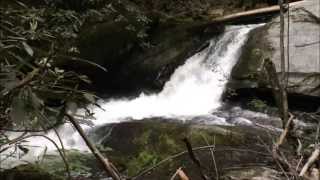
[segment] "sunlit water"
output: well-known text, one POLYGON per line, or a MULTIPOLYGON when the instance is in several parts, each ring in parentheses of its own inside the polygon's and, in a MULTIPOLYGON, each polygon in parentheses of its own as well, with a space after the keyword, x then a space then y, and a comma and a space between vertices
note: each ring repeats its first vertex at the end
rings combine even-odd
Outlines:
MULTIPOLYGON (((262 25, 251 25, 247 26, 232 26, 227 28, 225 33, 221 37, 211 40, 210 44, 207 48, 191 57, 181 66, 177 68, 160 93, 148 95, 143 93, 133 99, 110 99, 99 103, 104 110, 97 108, 91 108, 95 114, 94 126, 98 126, 109 123, 120 122, 127 119, 136 120, 153 117, 157 117, 174 118, 184 120, 191 120, 199 117, 208 119, 215 124, 228 124, 224 118, 218 117, 212 114, 218 108, 222 105, 221 98, 233 66, 237 61, 241 52, 241 47, 245 44, 249 32, 253 29, 262 25)), ((45 139, 40 137, 32 137, 26 144, 36 146, 26 155, 22 157, 10 158, 9 161, 4 161, 0 166, 5 167, 12 167, 20 163, 19 159, 34 161, 36 156, 38 157, 46 151, 51 151, 55 150, 55 146, 45 139)), ((70 149, 87 150, 86 145, 70 124, 66 124, 57 129, 62 139, 63 143, 66 149, 70 149)), ((52 130, 46 135, 58 143, 58 138, 52 130)), ((10 149, 1 154, 2 159, 14 149, 10 149)), ((12 139, 20 134, 14 133, 7 133, 12 139)), ((91 127, 82 126, 86 131, 90 131, 91 127)))

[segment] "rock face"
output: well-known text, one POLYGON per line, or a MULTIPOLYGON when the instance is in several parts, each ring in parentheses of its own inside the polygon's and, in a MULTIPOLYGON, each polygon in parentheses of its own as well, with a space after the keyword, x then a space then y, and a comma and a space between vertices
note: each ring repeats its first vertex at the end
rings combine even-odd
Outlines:
MULTIPOLYGON (((111 150, 107 154, 111 161, 118 167, 120 171, 127 173, 131 176, 135 175, 143 169, 150 167, 175 154, 186 151, 186 146, 182 139, 188 138, 193 148, 206 146, 209 144, 215 144, 215 159, 218 169, 219 175, 226 173, 228 168, 237 167, 241 164, 241 166, 246 164, 263 162, 263 164, 269 162, 270 156, 266 150, 257 144, 259 141, 257 137, 264 139, 266 141, 270 140, 266 135, 265 131, 263 131, 249 127, 238 127, 226 126, 204 125, 185 123, 172 119, 166 120, 159 118, 153 118, 139 121, 127 122, 101 127, 95 130, 92 138, 105 147, 111 150)), ((156 180, 165 179, 169 179, 178 168, 182 167, 190 179, 201 179, 197 168, 190 158, 187 152, 185 152, 157 167, 153 171, 142 176, 138 179, 151 179, 156 180)), ((205 173, 211 177, 215 177, 215 172, 213 171, 212 158, 208 149, 194 150, 194 152, 198 157, 205 168, 205 173)))
POLYGON ((17 180, 21 179, 32 180, 63 180, 64 178, 51 174, 44 170, 40 167, 36 165, 22 165, 12 169, 6 170, 2 172, 0 172, 0 178, 4 180, 17 180))
POLYGON ((190 21, 185 19, 188 23, 182 22, 177 19, 167 19, 163 21, 153 15, 149 15, 134 4, 130 3, 126 4, 122 4, 113 5, 114 10, 113 14, 101 23, 94 23, 90 25, 85 25, 80 34, 79 43, 79 48, 81 53, 81 57, 103 66, 109 71, 105 74, 99 74, 93 71, 88 72, 84 69, 80 70, 93 77, 94 81, 99 83, 101 89, 110 89, 114 91, 129 91, 146 88, 147 89, 160 89, 164 83, 170 76, 176 67, 184 62, 187 58, 195 53, 199 48, 207 42, 205 41, 224 30, 220 25, 209 29, 199 23, 192 20, 190 21), (134 17, 141 17, 140 19, 134 17))
POLYGON ((146 11, 137 6, 131 2, 125 3, 113 3, 110 15, 101 22, 87 23, 81 31, 79 41, 79 48, 81 53, 81 57, 92 61, 107 68, 108 73, 98 73, 94 71, 87 72, 85 69, 80 70, 91 76, 96 83, 97 81, 101 89, 110 89, 116 91, 129 91, 146 88, 155 89, 159 89, 178 65, 182 64, 187 57, 195 53, 200 46, 205 43, 207 39, 223 30, 218 27, 214 27, 214 32, 205 28, 199 26, 199 23, 192 20, 162 19, 164 15, 146 11), (185 20, 189 23, 180 22, 185 20))
POLYGON ((221 179, 226 180, 278 180, 285 179, 284 177, 280 177, 278 172, 272 169, 264 167, 253 167, 249 168, 245 168, 238 170, 231 171, 224 175, 221 179))
MULTIPOLYGON (((89 132, 89 136, 95 143, 101 151, 117 168, 125 177, 132 177, 136 175, 141 171, 156 165, 164 160, 162 164, 137 179, 144 180, 158 180, 169 179, 180 166, 190 179, 202 179, 197 166, 190 158, 184 140, 185 137, 191 143, 194 153, 200 161, 205 174, 211 179, 215 179, 216 173, 210 149, 207 144, 214 145, 214 157, 218 173, 221 179, 250 179, 250 177, 268 177, 273 171, 266 168, 273 161, 267 149, 259 142, 271 143, 275 132, 266 133, 265 129, 259 129, 247 126, 221 126, 184 122, 173 119, 152 118, 139 121, 132 121, 106 125, 98 127, 89 132)), ((25 179, 40 180, 60 180, 66 178, 66 169, 61 157, 56 154, 48 154, 43 156, 40 164, 30 164, 18 166, 16 168, 3 171, 0 171, 0 179, 15 180, 25 179)), ((92 154, 75 150, 66 150, 71 175, 75 179, 101 179, 107 176, 103 171, 92 154)))
MULTIPOLYGON (((289 93, 294 93, 311 96, 320 96, 320 56, 319 52, 320 46, 319 40, 320 36, 320 18, 319 9, 320 5, 318 0, 306 0, 301 2, 300 2, 290 8, 289 47, 290 54, 289 59, 288 73, 289 77, 289 93)), ((252 32, 247 44, 243 49, 243 53, 238 63, 235 67, 232 73, 232 80, 229 86, 236 89, 247 88, 255 88, 268 87, 265 77, 263 74, 263 59, 270 58, 274 63, 278 72, 280 72, 280 52, 279 48, 280 28, 280 21, 279 17, 275 17, 272 21, 268 23, 264 26, 252 32)), ((285 43, 285 48, 287 48, 287 43, 285 43)), ((288 32, 286 28, 284 32, 288 32)), ((284 37, 288 37, 286 33, 284 37)), ((285 26, 287 29, 287 24, 285 26)))
POLYGON ((199 0, 195 1, 190 0, 172 1, 158 1, 125 0, 121 1, 111 1, 112 13, 101 22, 84 25, 80 33, 79 46, 81 57, 92 61, 107 68, 108 74, 100 74, 90 70, 81 69, 81 72, 85 72, 93 78, 94 82, 99 82, 100 88, 105 91, 109 89, 116 92, 138 90, 145 89, 160 90, 173 72, 177 66, 181 65, 188 57, 196 53, 201 47, 205 45, 207 40, 221 33, 223 29, 221 25, 215 25, 207 26, 210 18, 227 14, 237 11, 241 11, 271 4, 275 2, 265 0, 245 1, 242 0, 236 1, 231 0, 227 1, 208 1, 205 3, 199 0), (134 18, 136 17, 145 17, 143 18, 134 18), (147 22, 141 21, 147 19, 147 22))

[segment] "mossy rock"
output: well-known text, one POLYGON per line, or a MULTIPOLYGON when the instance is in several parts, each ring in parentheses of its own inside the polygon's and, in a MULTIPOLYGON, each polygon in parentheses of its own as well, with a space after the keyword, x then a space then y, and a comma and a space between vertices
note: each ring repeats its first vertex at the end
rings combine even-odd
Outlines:
MULTIPOLYGON (((105 153, 109 158, 120 170, 124 174, 131 176, 135 175, 145 168, 153 166, 165 159, 175 154, 186 151, 186 146, 182 139, 187 138, 194 148, 215 144, 216 147, 215 152, 216 162, 218 165, 219 171, 223 172, 223 169, 236 164, 255 163, 261 161, 265 162, 269 160, 263 154, 266 150, 257 145, 258 136, 267 141, 268 137, 265 136, 265 133, 252 128, 244 127, 230 127, 206 125, 198 125, 179 122, 172 119, 168 121, 160 118, 153 118, 153 119, 131 122, 127 122, 101 127, 95 130, 95 140, 101 142, 102 146, 107 147, 112 150, 105 153), (261 152, 253 156, 252 152, 261 152), (104 138, 105 133, 110 135, 104 138), (102 140, 96 137, 104 137, 102 140)), ((167 162, 158 168, 142 177, 142 179, 168 179, 179 167, 183 167, 191 179, 199 179, 199 173, 196 166, 190 159, 187 152, 167 162)), ((194 151, 199 158, 201 162, 207 168, 207 174, 214 177, 212 161, 209 149, 194 151)))
MULTIPOLYGON (((100 167, 99 165, 92 154, 75 150, 66 150, 66 159, 68 163, 70 174, 73 177, 93 177, 97 175, 96 171, 100 171, 100 167)), ((67 177, 67 173, 65 164, 62 160, 61 157, 57 154, 48 154, 43 157, 43 160, 39 165, 48 172, 62 177, 67 177)))
MULTIPOLYGON (((68 178, 68 174, 66 168, 66 166, 61 157, 57 153, 53 154, 51 153, 45 155, 38 161, 32 164, 26 164, 18 166, 12 169, 6 170, 0 173, 1 180, 21 180, 19 179, 28 180, 63 180, 68 178)), ((108 177, 101 168, 99 163, 91 153, 82 152, 75 150, 65 150, 66 154, 66 158, 68 165, 70 174, 72 178, 87 179, 97 179, 101 177, 108 177)))
MULTIPOLYGON (((190 179, 200 179, 199 172, 197 167, 190 158, 185 143, 182 139, 187 138, 191 144, 193 148, 203 147, 194 151, 205 169, 205 173, 212 178, 216 176, 212 159, 211 153, 209 148, 202 148, 209 145, 215 145, 214 152, 215 161, 220 175, 228 172, 227 168, 249 165, 253 163, 267 163, 272 161, 271 156, 263 146, 257 142, 263 141, 267 143, 271 141, 270 136, 263 131, 249 127, 242 127, 222 126, 193 124, 172 119, 153 118, 144 120, 119 123, 96 128, 89 133, 90 137, 104 154, 117 168, 124 176, 131 177, 136 175, 143 170, 153 166, 167 158, 175 156, 150 172, 142 176, 140 179, 152 180, 169 179, 176 170, 180 167, 185 171, 190 179)), ((56 180, 65 179, 67 175, 64 163, 58 155, 51 155, 47 154, 42 161, 32 165, 24 165, 5 171, 0 174, 2 179, 6 180, 11 177, 15 180, 24 177, 23 179, 48 180, 56 180)), ((75 178, 84 178, 95 179, 107 177, 97 160, 90 154, 73 150, 67 150, 66 155, 70 169, 71 176, 75 178)))
POLYGON ((16 167, 12 169, 6 170, 2 172, 0 172, 0 179, 3 180, 47 180, 63 180, 64 178, 55 175, 48 172, 40 166, 38 165, 34 165, 28 164, 30 165, 21 165, 16 167))
POLYGON ((264 78, 263 62, 266 57, 269 57, 273 50, 271 46, 267 42, 264 38, 267 33, 267 28, 263 26, 253 30, 249 35, 249 39, 242 49, 242 53, 237 63, 234 67, 231 76, 232 78, 228 86, 235 89, 242 88, 241 86, 253 88, 263 84, 265 85, 268 84, 265 77, 264 78))

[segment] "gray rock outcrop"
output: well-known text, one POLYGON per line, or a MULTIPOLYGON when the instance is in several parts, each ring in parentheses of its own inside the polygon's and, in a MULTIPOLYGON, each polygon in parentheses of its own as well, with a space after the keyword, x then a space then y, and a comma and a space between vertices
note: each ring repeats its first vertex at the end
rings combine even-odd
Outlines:
MULTIPOLYGON (((320 2, 317 0, 304 0, 306 1, 299 2, 290 7, 289 40, 289 66, 287 66, 287 70, 289 78, 288 87, 289 92, 311 96, 320 96, 320 13, 320 2)), ((274 63, 278 72, 280 72, 280 20, 279 16, 274 18, 264 26, 252 32, 247 44, 243 49, 243 53, 238 63, 235 67, 232 74, 232 80, 230 84, 231 87, 236 89, 241 88, 254 88, 267 87, 268 82, 265 81, 265 77, 263 74, 263 60, 266 58, 270 58, 274 63)), ((287 17, 286 19, 285 32, 287 32, 287 17)), ((285 34, 285 41, 287 42, 287 33, 285 34)), ((287 43, 284 44, 287 50, 287 43)))

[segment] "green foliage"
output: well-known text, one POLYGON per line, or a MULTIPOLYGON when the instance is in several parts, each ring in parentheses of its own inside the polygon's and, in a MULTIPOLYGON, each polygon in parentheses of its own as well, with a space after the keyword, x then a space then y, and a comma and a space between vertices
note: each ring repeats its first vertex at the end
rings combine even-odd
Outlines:
POLYGON ((51 7, 28 7, 24 4, 21 8, 16 8, 9 7, 5 9, 0 8, 0 113, 0 119, 2 127, 18 130, 38 130, 50 128, 57 124, 62 122, 64 110, 64 104, 71 101, 75 102, 82 106, 88 103, 94 103, 97 97, 78 88, 80 83, 90 83, 87 77, 71 71, 67 71, 55 66, 55 62, 59 60, 59 55, 72 52, 77 54, 77 48, 73 45, 77 37, 78 32, 83 23, 85 14, 76 13, 75 11, 58 9, 51 7))
POLYGON ((138 155, 138 156, 133 158, 133 159, 129 161, 127 165, 128 169, 127 169, 129 177, 135 174, 142 169, 156 164, 160 159, 160 158, 157 153, 149 151, 145 150, 147 151, 141 151, 138 155))
POLYGON ((265 101, 263 101, 259 99, 252 99, 248 104, 249 107, 253 110, 261 112, 265 112, 268 106, 265 101))
MULTIPOLYGON (((59 10, 49 7, 29 7, 25 6, 18 8, 9 7, 5 8, 0 7, 0 124, 1 130, 11 130, 24 132, 45 131, 60 124, 64 123, 65 106, 70 102, 77 104, 77 107, 95 103, 97 97, 90 93, 80 88, 81 84, 91 83, 88 77, 56 66, 56 62, 60 60, 60 56, 66 54, 71 54, 70 49, 73 49, 72 54, 76 53, 74 43, 76 40, 79 29, 82 24, 84 15, 68 10, 59 10)), ((11 145, 15 147, 19 151, 10 152, 8 156, 14 156, 18 153, 22 156, 28 151, 28 147, 23 146, 19 141, 11 145)), ((75 172, 83 174, 89 170, 75 162, 71 167, 75 172)), ((11 141, 6 135, 1 133, 0 136, 0 146, 11 141)), ((59 169, 65 174, 64 165, 59 169)), ((2 149, 2 153, 6 156, 6 149, 2 149)))
MULTIPOLYGON (((129 176, 135 175, 141 170, 147 167, 149 167, 154 165, 165 158, 183 149, 180 145, 178 145, 175 138, 170 135, 166 133, 162 134, 160 132, 150 131, 152 130, 145 129, 142 134, 134 138, 133 143, 139 146, 139 152, 132 157, 130 161, 126 162, 125 166, 127 167, 127 172, 129 176)), ((159 131, 162 129, 159 127, 159 131)))
MULTIPOLYGON (((80 52, 77 43, 79 32, 85 22, 89 24, 93 22, 118 21, 118 23, 128 22, 124 28, 133 34, 141 44, 149 45, 146 40, 148 36, 147 31, 148 25, 151 21, 147 16, 140 12, 138 8, 119 1, 114 1, 108 2, 100 0, 76 1, 66 1, 61 4, 52 1, 52 6, 31 6, 21 3, 17 6, 0 7, 0 125, 3 129, 19 131, 43 131, 51 128, 64 122, 64 116, 66 105, 70 102, 76 105, 74 109, 96 103, 97 97, 93 94, 82 89, 82 84, 90 84, 91 82, 87 76, 70 71, 58 66, 62 56, 72 57, 77 57, 80 52), (70 7, 77 4, 83 7, 70 7)), ((91 169, 85 164, 88 159, 83 160, 84 158, 80 155, 75 158, 67 156, 73 176, 90 176, 91 169)), ((57 162, 47 166, 47 170, 53 173, 61 174, 65 173, 64 165, 60 161, 53 160, 57 162)), ((143 153, 136 161, 148 162, 152 158, 143 153)), ((0 145, 9 141, 9 140, 4 134, 0 134, 0 145)), ((20 150, 28 150, 18 144, 20 150)), ((104 151, 112 151, 105 147, 104 151)))

